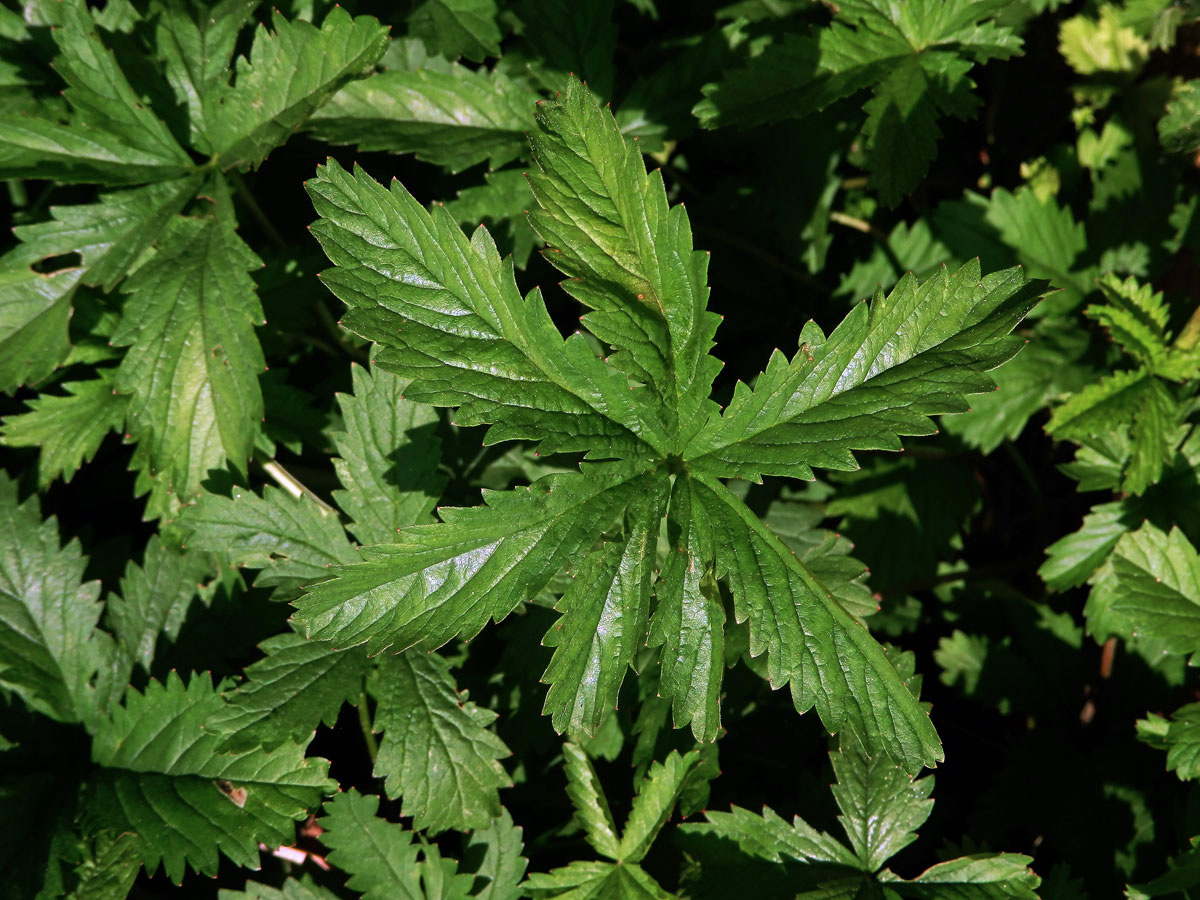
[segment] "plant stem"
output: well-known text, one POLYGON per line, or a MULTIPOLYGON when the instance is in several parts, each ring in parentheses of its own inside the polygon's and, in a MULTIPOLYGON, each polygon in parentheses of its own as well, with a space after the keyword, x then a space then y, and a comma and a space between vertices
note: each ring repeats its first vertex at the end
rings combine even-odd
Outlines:
POLYGON ((360 725, 371 762, 374 766, 378 753, 378 743, 374 734, 368 708, 368 700, 365 691, 362 692, 356 705, 360 725))
POLYGON ((315 502, 326 512, 336 516, 338 512, 318 495, 300 481, 275 460, 260 461, 261 468, 281 487, 287 492, 298 499, 303 496, 307 496, 315 502))
POLYGON ((369 357, 367 353, 351 344, 348 340, 345 333, 335 320, 323 302, 318 302, 315 307, 317 317, 326 329, 348 355, 365 365, 369 364, 369 357))
POLYGON ((245 184, 240 174, 232 171, 229 176, 234 185, 236 195, 243 203, 269 242, 276 250, 285 251, 289 248, 282 236, 269 219, 245 184))
POLYGON ((852 228, 875 238, 886 246, 888 241, 888 236, 876 226, 860 218, 836 211, 830 211, 830 220, 844 226, 852 228))

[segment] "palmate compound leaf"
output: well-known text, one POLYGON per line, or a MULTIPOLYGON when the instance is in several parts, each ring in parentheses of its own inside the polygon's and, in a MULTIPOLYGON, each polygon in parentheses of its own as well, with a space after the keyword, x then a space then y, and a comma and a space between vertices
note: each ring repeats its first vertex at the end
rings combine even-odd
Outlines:
POLYGON ((584 463, 578 472, 551 475, 515 492, 486 494, 484 507, 441 510, 442 524, 402 529, 393 545, 365 549, 362 563, 337 568, 295 605, 310 634, 342 646, 434 648, 503 618, 568 565, 583 584, 564 595, 547 707, 560 727, 590 732, 615 703, 621 675, 640 639, 662 646, 662 691, 673 703, 675 723, 710 741, 718 732, 724 610, 715 580, 729 580, 738 621, 750 620, 752 655, 767 652, 772 685, 791 684, 798 709, 816 708, 830 731, 849 726, 872 752, 885 751, 911 772, 942 757, 934 728, 880 647, 798 560, 718 479, 768 474, 812 478, 811 466, 853 469, 855 449, 900 449, 899 436, 932 433, 931 414, 966 410, 963 395, 992 389, 986 371, 1011 357, 1022 343, 1008 334, 1046 288, 1016 269, 981 277, 977 261, 919 284, 909 275, 891 293, 857 309, 828 338, 810 323, 794 361, 777 353, 753 390, 740 384, 724 416, 706 395, 719 364, 708 355, 717 320, 706 310, 706 256, 694 249, 683 208, 668 209, 662 187, 581 84, 572 79, 562 99, 541 109, 534 147, 534 226, 552 244, 546 256, 572 278, 564 286, 591 309, 582 322, 617 352, 599 360, 578 334, 563 341, 536 290, 523 300, 483 228, 468 241, 441 208, 428 213, 396 183, 387 191, 359 171, 352 175, 331 162, 308 187, 322 219, 312 228, 335 265, 324 280, 350 307, 343 324, 382 346, 377 364, 412 379, 406 398, 458 408, 456 422, 492 425, 486 440, 532 439, 545 450, 576 450, 620 462, 584 463), (642 621, 652 522, 664 496, 672 553, 655 583, 648 628, 642 621), (601 628, 621 610, 620 635, 601 628))
POLYGON ((528 897, 539 898, 557 897, 604 900, 668 900, 675 895, 665 891, 639 864, 670 815, 689 775, 701 762, 699 751, 693 751, 682 756, 673 750, 662 763, 654 763, 641 783, 624 827, 619 836, 597 775, 585 751, 576 744, 568 743, 563 746, 568 784, 567 791, 589 842, 596 851, 610 861, 595 862, 577 861, 549 872, 531 875, 524 885, 528 897))
POLYGON ((295 820, 304 817, 336 784, 326 777, 327 762, 304 756, 304 745, 287 743, 269 753, 261 749, 235 754, 222 749, 223 737, 206 729, 206 721, 223 710, 224 703, 207 675, 194 674, 186 688, 178 674, 172 671, 165 684, 151 680, 143 694, 131 688, 124 701, 96 730, 92 758, 100 768, 88 783, 84 822, 137 832, 144 865, 152 872, 161 861, 169 878, 179 883, 188 866, 201 873, 216 875, 219 851, 241 866, 258 865, 258 843, 278 844, 292 840, 295 820))
POLYGON ((736 806, 728 813, 706 812, 707 823, 681 825, 683 834, 722 837, 735 843, 743 854, 775 863, 792 860, 820 867, 808 883, 817 880, 817 887, 796 895, 800 899, 902 896, 946 900, 1001 900, 1008 897, 1035 900, 1040 879, 1028 868, 1032 858, 1015 854, 975 854, 937 864, 911 880, 901 879, 883 864, 917 838, 916 832, 932 811, 933 777, 916 780, 885 759, 868 756, 855 741, 842 739, 838 752, 830 753, 837 782, 831 788, 842 814, 839 818, 853 851, 828 834, 815 829, 797 816, 790 826, 768 807, 758 816, 736 806))
POLYGON ((704 87, 705 99, 692 110, 704 127, 747 126, 807 116, 871 86, 875 95, 863 107, 868 115, 864 128, 870 171, 885 202, 892 206, 915 187, 935 155, 941 114, 965 118, 979 106, 969 74, 975 63, 1011 57, 1020 50, 1021 40, 1010 27, 991 21, 1005 1, 919 0, 902 4, 873 0, 854 0, 836 5, 834 22, 818 34, 790 34, 717 83, 704 87))

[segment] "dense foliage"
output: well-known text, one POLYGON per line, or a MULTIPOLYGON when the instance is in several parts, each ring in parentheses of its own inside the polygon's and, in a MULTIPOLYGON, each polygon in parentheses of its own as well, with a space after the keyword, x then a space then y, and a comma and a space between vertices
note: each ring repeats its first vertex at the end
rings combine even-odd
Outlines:
POLYGON ((1188 0, 871 0, 686 3, 669 0, 423 0, 410 3, 228 0, 8 0, 0 6, 0 168, 13 230, 0 270, 0 898, 514 899, 519 898, 1040 898, 1192 896, 1200 887, 1200 681, 1200 430, 1200 5, 1188 0))

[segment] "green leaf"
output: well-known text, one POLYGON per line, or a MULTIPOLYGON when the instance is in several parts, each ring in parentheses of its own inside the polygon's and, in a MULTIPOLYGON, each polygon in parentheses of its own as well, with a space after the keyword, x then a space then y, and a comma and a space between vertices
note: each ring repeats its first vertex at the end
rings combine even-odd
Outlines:
POLYGON ((276 12, 272 20, 273 33, 260 25, 248 60, 243 57, 238 64, 235 84, 206 99, 205 125, 209 140, 223 170, 249 165, 257 167, 272 149, 283 144, 343 83, 367 73, 387 48, 387 32, 375 18, 364 16, 353 18, 343 8, 334 6, 319 29, 304 21, 289 22, 276 12))
POLYGON ((434 649, 456 637, 473 638, 491 618, 498 621, 540 591, 563 566, 591 545, 634 495, 652 489, 654 479, 628 464, 588 465, 583 472, 545 476, 527 489, 514 492, 485 492, 486 505, 472 508, 441 508, 442 524, 402 528, 395 544, 362 549, 365 561, 337 569, 335 579, 315 585, 297 603, 297 616, 313 636, 347 646, 365 642, 371 654, 390 647, 434 649))
POLYGON ((1041 880, 1029 867, 1033 858, 1018 854, 976 854, 937 864, 931 867, 914 879, 907 881, 897 878, 889 872, 881 873, 880 880, 902 896, 934 900, 1037 900, 1041 880))
POLYGON ((833 734, 845 727, 856 733, 871 751, 884 750, 910 773, 943 757, 939 741, 929 718, 901 680, 881 646, 832 597, 785 545, 719 482, 703 477, 692 480, 695 504, 701 507, 713 533, 723 536, 716 546, 718 575, 728 577, 734 600, 735 618, 740 622, 750 621, 750 656, 767 655, 767 678, 773 689, 790 683, 793 701, 800 713, 815 706, 825 728, 833 734))
POLYGON ((351 307, 342 320, 347 328, 384 346, 376 358, 380 366, 416 380, 405 390, 408 399, 445 406, 459 405, 454 421, 463 425, 493 423, 486 442, 523 438, 543 441, 542 453, 592 448, 596 439, 607 442, 611 454, 641 452, 642 446, 662 444, 661 425, 647 421, 624 377, 597 358, 580 334, 563 341, 536 289, 522 300, 513 281, 511 262, 502 261, 486 231, 479 228, 469 242, 443 207, 428 213, 396 181, 389 192, 358 169, 352 177, 331 160, 306 186, 322 219, 311 229, 337 268, 323 273, 324 283, 351 307))
POLYGON ((142 150, 101 129, 62 125, 24 113, 0 115, 0 178, 49 178, 70 183, 138 184, 150 181, 165 181, 186 175, 194 169, 189 159, 164 159, 154 153, 142 150))
POLYGON ((934 779, 930 777, 915 780, 886 758, 868 756, 851 742, 843 740, 837 753, 830 753, 837 782, 831 789, 841 812, 839 819, 863 868, 875 872, 889 859, 917 839, 916 830, 922 826, 932 811, 933 801, 929 799, 934 779))
POLYGON ((64 900, 124 900, 128 895, 141 867, 137 835, 128 833, 116 834, 108 830, 96 836, 92 842, 93 846, 87 846, 87 842, 80 842, 85 856, 74 869, 74 887, 64 900))
POLYGON ((279 889, 252 882, 247 882, 244 892, 223 889, 218 892, 218 900, 336 900, 337 896, 330 891, 311 882, 307 876, 302 880, 288 878, 279 889))
POLYGON ((790 362, 777 350, 753 389, 739 382, 728 407, 692 441, 685 454, 690 464, 709 474, 758 481, 764 473, 812 480, 812 465, 851 471, 858 468, 850 451, 857 449, 902 449, 898 436, 933 434, 930 414, 966 411, 965 394, 988 391, 994 386, 986 373, 1015 354, 1024 342, 1008 334, 1045 291, 1046 282, 1027 281, 1019 268, 982 277, 976 259, 952 275, 945 269, 921 285, 906 275, 886 298, 879 289, 872 304, 858 304, 828 338, 811 321, 802 332, 800 349, 790 362))
POLYGON ((65 96, 78 113, 82 124, 117 137, 122 143, 147 157, 169 166, 191 167, 190 157, 174 138, 167 127, 135 93, 120 66, 114 53, 104 46, 96 29, 96 24, 86 4, 77 0, 71 0, 60 5, 59 20, 51 33, 61 52, 54 64, 55 70, 68 85, 65 96))
POLYGON ((335 502, 351 519, 350 529, 361 544, 389 543, 401 527, 429 522, 429 515, 446 481, 437 471, 440 447, 434 432, 438 419, 435 410, 404 399, 407 381, 377 367, 370 372, 352 364, 353 395, 338 395, 345 430, 331 435, 339 455, 333 464, 344 489, 332 492, 335 502))
POLYGON ((308 496, 293 496, 274 486, 266 486, 261 497, 236 487, 229 498, 205 492, 196 503, 184 509, 178 521, 187 534, 191 549, 228 554, 233 564, 262 569, 255 582, 258 586, 293 585, 326 577, 330 566, 353 561, 355 554, 336 515, 308 496))
POLYGON ((211 153, 213 148, 207 137, 206 116, 206 100, 218 92, 220 83, 228 78, 238 35, 259 4, 259 0, 219 0, 205 7, 178 2, 166 3, 156 23, 155 38, 157 47, 165 62, 165 75, 179 104, 186 107, 190 141, 197 149, 211 153))
POLYGON ((622 833, 617 857, 623 864, 640 862, 669 818, 688 777, 701 762, 701 754, 696 750, 681 756, 673 750, 662 763, 654 763, 641 783, 622 833))
POLYGON ((991 453, 1006 440, 1016 440, 1032 417, 1053 399, 1079 391, 1097 378, 1097 372, 1083 360, 1089 348, 1089 333, 1073 321, 1056 319, 1041 319, 1028 335, 1029 344, 1018 355, 993 371, 991 375, 997 386, 995 392, 972 396, 970 412, 942 419, 944 429, 984 453, 991 453))
POLYGON ((419 881, 418 846, 412 843, 412 832, 376 816, 380 799, 372 795, 363 796, 351 788, 325 804, 323 818, 319 820, 324 830, 322 841, 330 850, 327 861, 351 875, 346 886, 361 893, 363 900, 426 900, 419 881))
POLYGON ((411 33, 422 38, 429 48, 451 59, 462 56, 479 63, 488 56, 499 56, 501 34, 497 19, 499 11, 495 0, 424 0, 409 16, 408 22, 411 33))
POLYGON ((1151 729, 1155 732, 1151 744, 1167 751, 1166 765, 1167 771, 1174 771, 1179 778, 1185 781, 1200 777, 1200 704, 1192 703, 1179 708, 1167 720, 1153 714, 1148 719, 1137 722, 1140 739, 1147 740, 1146 732, 1151 729))
POLYGON ((614 860, 621 860, 621 843, 606 797, 590 760, 585 751, 577 744, 569 742, 563 745, 564 764, 567 780, 567 793, 575 809, 576 818, 582 826, 588 843, 600 854, 614 860))
POLYGON ((510 6, 520 23, 526 59, 521 60, 520 51, 505 54, 505 62, 515 56, 547 90, 556 91, 571 74, 579 78, 601 97, 610 98, 616 69, 614 61, 618 36, 613 0, 518 0, 510 6))
POLYGON ((335 784, 325 777, 327 762, 305 758, 303 745, 286 744, 270 754, 260 750, 237 754, 220 751, 221 736, 205 731, 204 723, 224 706, 207 675, 194 675, 186 688, 177 673, 171 672, 165 685, 152 680, 143 694, 130 689, 123 704, 98 726, 92 749, 93 761, 104 768, 89 781, 86 820, 137 832, 144 864, 152 872, 162 861, 168 877, 179 883, 188 865, 198 872, 216 875, 219 850, 240 866, 258 865, 258 842, 275 845, 292 840, 295 820, 303 818, 335 784))
POLYGON ((526 154, 525 132, 529 129, 537 95, 498 71, 472 70, 456 64, 443 71, 430 68, 386 71, 347 85, 311 118, 308 126, 318 138, 337 144, 356 144, 360 150, 383 150, 399 153, 408 153, 456 172, 485 161, 494 168, 526 154))
POLYGON ((720 728, 720 692, 725 661, 724 644, 725 611, 711 567, 718 541, 702 492, 689 478, 677 477, 672 492, 667 525, 668 554, 656 592, 658 603, 652 620, 648 645, 661 646, 659 694, 672 700, 673 721, 677 728, 690 722, 697 741, 714 741, 720 728))
POLYGON ((1076 262, 1088 247, 1088 238, 1084 223, 1077 223, 1069 206, 1060 204, 1054 198, 1040 199, 1035 192, 1027 188, 1012 192, 997 187, 988 198, 968 191, 964 200, 945 202, 939 205, 934 217, 935 232, 962 257, 974 256, 991 241, 998 240, 1011 249, 1031 278, 1049 278, 1061 292, 1050 298, 1040 309, 1039 315, 1072 310, 1093 287, 1091 273, 1076 269, 1076 262))
POLYGON ((984 667, 987 656, 989 643, 986 636, 974 635, 955 629, 951 636, 941 638, 933 655, 935 662, 943 669, 939 679, 945 684, 953 685, 961 678, 963 692, 969 695, 974 694, 984 667))
POLYGON ((610 112, 601 108, 578 80, 572 78, 563 97, 538 109, 538 132, 531 140, 537 171, 529 180, 537 205, 530 213, 530 223, 548 245, 552 263, 571 278, 562 287, 592 311, 581 319, 595 336, 619 350, 608 361, 662 397, 666 430, 677 435, 670 451, 679 452, 715 407, 708 395, 721 363, 708 355, 719 318, 707 310, 707 254, 693 249, 690 223, 682 205, 669 209, 660 171, 648 175, 637 147, 622 136, 610 112))
POLYGON ((1140 519, 1126 503, 1118 501, 1095 506, 1084 518, 1081 528, 1050 545, 1046 550, 1047 559, 1037 572, 1051 589, 1060 591, 1083 584, 1107 558, 1123 534, 1133 530, 1140 519))
POLYGON ((52 218, 44 222, 16 227, 13 232, 23 244, 10 254, 28 264, 41 259, 74 253, 80 254, 81 283, 102 287, 107 293, 119 282, 159 236, 168 223, 194 195, 200 184, 197 177, 186 177, 126 190, 102 194, 96 204, 51 207, 52 218))
POLYGON ((1100 4, 1098 20, 1084 15, 1078 15, 1061 22, 1059 36, 1059 49, 1070 66, 1080 75, 1094 75, 1100 73, 1133 72, 1140 69, 1149 53, 1149 46, 1133 28, 1123 22, 1120 8, 1112 4, 1100 4))
POLYGON ((1164 148, 1170 152, 1178 152, 1191 153, 1200 148, 1200 81, 1195 80, 1185 82, 1178 87, 1167 107, 1166 114, 1158 123, 1158 133, 1164 148))
POLYGON ((265 656, 245 669, 245 682, 224 695, 227 705, 205 723, 208 731, 230 735, 223 748, 236 751, 259 747, 269 751, 284 743, 306 744, 319 724, 334 725, 343 702, 355 702, 360 698, 368 665, 365 655, 357 651, 336 651, 328 643, 308 640, 293 633, 283 633, 259 644, 265 656))
POLYGON ((177 637, 201 585, 212 573, 212 559, 201 553, 186 553, 165 544, 157 534, 146 544, 141 564, 129 562, 120 583, 120 595, 109 595, 106 606, 106 621, 116 639, 118 656, 123 662, 123 669, 118 669, 117 700, 130 676, 134 664, 140 664, 146 672, 150 672, 160 634, 173 641, 177 637))
POLYGON ((476 879, 487 879, 482 887, 472 894, 478 900, 517 900, 521 895, 520 885, 528 862, 523 856, 522 829, 514 825, 510 813, 506 809, 486 828, 473 830, 468 837, 463 859, 470 858, 483 851, 483 858, 475 869, 476 879))
POLYGON ((460 697, 445 660, 437 654, 415 651, 386 657, 380 667, 381 688, 374 726, 385 732, 375 763, 375 776, 386 778, 385 789, 390 797, 403 796, 402 815, 414 817, 413 828, 433 830, 484 828, 501 812, 498 790, 513 783, 498 760, 512 753, 488 727, 497 715, 460 697))
POLYGON ((1131 455, 1124 470, 1123 488, 1131 493, 1140 494, 1161 478, 1165 465, 1170 462, 1183 435, 1179 427, 1181 412, 1168 387, 1145 368, 1115 372, 1084 388, 1055 409, 1045 429, 1051 436, 1086 442, 1127 426, 1132 440, 1131 455))
POLYGON ((68 483, 84 462, 92 459, 108 433, 120 429, 124 421, 126 400, 113 392, 111 379, 101 370, 101 377, 79 382, 66 382, 62 384, 65 394, 42 393, 28 402, 28 411, 4 417, 1 435, 4 445, 16 447, 39 447, 38 486, 43 490, 59 477, 68 483))
POLYGON ((510 248, 514 266, 524 269, 538 239, 524 214, 530 205, 531 195, 526 175, 522 170, 514 168, 484 173, 485 184, 460 190, 456 199, 445 204, 458 223, 464 227, 487 226, 498 239, 502 251, 510 248))
POLYGON ((1136 633, 1162 641, 1167 651, 1176 654, 1188 654, 1200 651, 1200 556, 1182 531, 1175 527, 1168 533, 1147 522, 1138 530, 1122 536, 1114 551, 1112 563, 1118 592, 1112 605, 1113 610, 1132 619, 1136 633))
POLYGON ((643 498, 636 499, 627 513, 625 542, 610 542, 584 559, 565 593, 555 606, 563 615, 541 642, 556 649, 541 681, 550 685, 542 713, 551 715, 555 731, 592 736, 606 716, 616 708, 618 694, 626 672, 646 644, 652 586, 660 524, 665 505, 664 484, 654 481, 643 498))
POLYGON ((743 126, 806 117, 871 85, 875 96, 865 105, 868 166, 885 203, 892 207, 917 184, 935 155, 940 113, 965 118, 978 106, 968 74, 975 63, 1011 57, 1021 49, 1021 39, 1009 28, 988 20, 1005 4, 999 0, 981 3, 917 3, 898 6, 877 0, 856 0, 838 5, 833 24, 816 35, 794 34, 773 45, 718 83, 704 87, 706 98, 693 110, 704 127, 743 126))
POLYGON ((126 281, 123 288, 131 294, 111 342, 129 348, 117 372, 115 389, 130 395, 127 425, 134 438, 146 445, 151 477, 163 477, 167 488, 183 501, 196 496, 210 469, 222 467, 227 460, 241 469, 252 451, 255 427, 264 413, 257 379, 265 364, 253 328, 264 320, 253 282, 246 273, 262 264, 236 233, 228 189, 219 178, 215 181, 215 215, 202 219, 175 217, 168 225, 156 256, 126 281))
POLYGON ((56 519, 42 521, 36 496, 19 504, 16 483, 0 472, 0 660, 0 685, 20 696, 33 709, 62 722, 87 722, 96 717, 95 698, 91 695, 90 682, 111 653, 107 636, 95 629, 101 613, 99 582, 82 582, 86 561, 76 540, 61 547, 56 519))
POLYGON ((0 258, 0 391, 9 392, 24 384, 34 384, 47 378, 67 356, 70 350, 68 334, 72 297, 83 273, 79 268, 64 269, 48 274, 37 273, 10 253, 0 258))
POLYGON ((951 258, 953 254, 932 231, 928 218, 918 218, 910 225, 903 221, 898 222, 888 234, 886 243, 875 243, 868 259, 856 261, 848 273, 843 276, 836 290, 837 295, 849 298, 861 298, 872 293, 879 285, 894 285, 905 272, 912 271, 920 280, 933 276, 944 261, 951 258))
POLYGON ((836 839, 825 832, 818 831, 796 816, 790 826, 770 808, 764 807, 762 815, 758 816, 734 805, 729 812, 705 811, 707 823, 683 824, 680 829, 686 834, 715 835, 735 842, 745 854, 779 864, 787 859, 815 863, 831 863, 854 868, 860 867, 856 856, 836 839))
POLYGON ((548 873, 537 873, 530 876, 523 885, 527 895, 534 900, 554 898, 561 900, 673 900, 676 896, 665 891, 639 865, 632 863, 617 864, 606 862, 575 861, 564 867, 555 869, 548 873))

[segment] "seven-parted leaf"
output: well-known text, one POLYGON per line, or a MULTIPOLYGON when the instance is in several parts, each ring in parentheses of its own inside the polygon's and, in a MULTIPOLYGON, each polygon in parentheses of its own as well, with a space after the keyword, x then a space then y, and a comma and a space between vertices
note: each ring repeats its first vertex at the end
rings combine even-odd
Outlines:
POLYGON ((374 725, 385 733, 375 763, 375 775, 385 778, 385 789, 390 796, 402 796, 403 815, 414 817, 414 828, 436 831, 486 827, 501 811, 497 790, 512 783, 499 760, 512 752, 489 728, 497 714, 460 696, 442 656, 417 650, 385 658, 379 669, 379 702, 374 725))
POLYGON ((224 703, 207 675, 193 674, 187 686, 174 671, 164 684, 151 680, 143 694, 131 688, 122 704, 97 729, 91 757, 102 769, 89 781, 85 809, 86 820, 137 832, 143 862, 151 872, 162 863, 168 876, 178 883, 188 866, 201 873, 216 874, 219 851, 241 866, 257 864, 259 842, 278 844, 292 839, 294 820, 304 817, 335 784, 326 777, 327 762, 304 756, 304 745, 288 743, 269 752, 259 749, 235 754, 222 750, 223 736, 206 730, 205 721, 222 711, 224 703))
MULTIPOLYGON (((636 547, 650 528, 625 515, 635 497, 654 496, 673 477, 666 535, 676 545, 655 582, 648 642, 661 647, 662 691, 673 700, 676 723, 711 741, 718 731, 724 616, 716 579, 730 580, 738 622, 750 621, 752 657, 767 652, 771 684, 791 684, 798 710, 816 707, 829 730, 852 727, 872 753, 883 749, 912 771, 941 758, 936 733, 878 645, 813 575, 717 478, 773 475, 812 478, 812 466, 852 468, 855 449, 900 449, 900 436, 933 432, 929 415, 966 410, 965 395, 992 387, 987 371, 1014 355, 1023 342, 1008 334, 1046 289, 1016 269, 981 277, 978 260, 919 284, 909 275, 889 294, 857 308, 828 338, 811 322, 801 335, 801 350, 790 363, 778 353, 752 390, 741 384, 722 414, 706 396, 719 364, 708 355, 716 320, 706 311, 705 256, 693 250, 686 214, 667 206, 662 186, 581 84, 572 80, 564 96, 538 113, 531 222, 552 245, 548 258, 572 277, 567 288, 593 310, 582 322, 615 351, 602 361, 578 334, 563 342, 535 292, 522 302, 484 230, 468 241, 437 208, 431 216, 396 184, 388 192, 361 173, 350 175, 331 162, 308 187, 323 218, 313 229, 336 265, 324 280, 350 307, 346 325, 382 345, 377 364, 414 379, 404 393, 409 399, 459 407, 456 422, 491 425, 488 441, 521 437, 541 440, 543 450, 580 450, 628 460, 541 479, 527 491, 488 495, 486 507, 442 511, 442 524, 401 530, 394 544, 363 551, 364 562, 335 570, 296 604, 310 634, 343 645, 433 648, 503 618, 576 558, 577 584, 565 595, 547 706, 559 728, 593 730, 614 696, 629 650, 605 623, 605 602, 633 613, 629 634, 640 631, 641 581, 620 582, 621 566, 646 567, 648 554, 636 547), (627 518, 622 543, 608 548, 601 536, 627 518)), ((843 569, 825 567, 822 577, 838 577, 843 569)))

